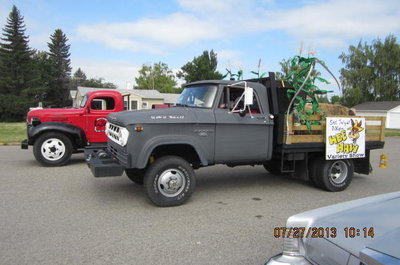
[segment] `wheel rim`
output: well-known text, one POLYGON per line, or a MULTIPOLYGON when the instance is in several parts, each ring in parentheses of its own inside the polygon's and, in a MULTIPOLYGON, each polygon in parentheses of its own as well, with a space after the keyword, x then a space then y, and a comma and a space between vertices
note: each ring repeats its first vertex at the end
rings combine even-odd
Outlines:
POLYGON ((61 159, 65 153, 65 148, 66 150, 65 144, 60 139, 54 138, 50 138, 43 142, 41 146, 41 153, 44 158, 51 161, 55 161, 61 159))
POLYGON ((163 172, 158 179, 157 185, 159 190, 161 194, 167 197, 174 197, 178 195, 184 189, 186 182, 184 175, 181 170, 175 169, 168 169, 163 172))
POLYGON ((347 178, 348 172, 348 168, 345 162, 343 161, 335 161, 331 166, 329 172, 329 177, 332 182, 336 184, 341 184, 347 178))

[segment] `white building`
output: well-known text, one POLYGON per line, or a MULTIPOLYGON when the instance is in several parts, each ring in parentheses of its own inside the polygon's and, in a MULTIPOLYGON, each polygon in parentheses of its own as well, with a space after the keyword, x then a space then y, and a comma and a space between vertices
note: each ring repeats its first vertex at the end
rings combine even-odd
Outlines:
POLYGON ((356 114, 360 116, 381 116, 386 117, 386 128, 396 129, 400 129, 400 101, 383 101, 381 102, 365 102, 355 106, 352 108, 356 109, 356 114))

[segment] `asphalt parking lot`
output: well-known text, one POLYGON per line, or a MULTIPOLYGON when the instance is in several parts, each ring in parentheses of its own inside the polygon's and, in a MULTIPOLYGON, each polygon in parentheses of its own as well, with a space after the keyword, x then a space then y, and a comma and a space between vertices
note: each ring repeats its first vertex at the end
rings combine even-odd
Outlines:
POLYGON ((43 168, 35 161, 31 150, 22 150, 17 147, 0 147, 0 264, 228 264, 263 264, 268 258, 281 250, 281 239, 273 238, 273 227, 284 226, 287 217, 299 212, 339 202, 400 190, 400 137, 386 138, 386 149, 372 152, 372 164, 375 170, 370 176, 356 175, 348 189, 338 193, 326 192, 315 188, 303 181, 268 174, 262 166, 229 168, 225 166, 217 166, 197 170, 197 189, 186 205, 170 208, 159 208, 150 203, 142 187, 133 183, 126 177, 95 179, 84 162, 82 154, 74 155, 71 164, 58 168, 43 168), (388 169, 378 168, 379 156, 383 152, 389 155, 388 169))

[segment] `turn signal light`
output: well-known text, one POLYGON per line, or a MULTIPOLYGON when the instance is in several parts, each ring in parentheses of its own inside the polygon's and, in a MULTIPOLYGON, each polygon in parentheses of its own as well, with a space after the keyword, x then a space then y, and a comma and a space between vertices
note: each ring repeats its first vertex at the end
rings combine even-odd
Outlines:
POLYGON ((143 126, 135 126, 135 131, 139 132, 143 131, 143 126))

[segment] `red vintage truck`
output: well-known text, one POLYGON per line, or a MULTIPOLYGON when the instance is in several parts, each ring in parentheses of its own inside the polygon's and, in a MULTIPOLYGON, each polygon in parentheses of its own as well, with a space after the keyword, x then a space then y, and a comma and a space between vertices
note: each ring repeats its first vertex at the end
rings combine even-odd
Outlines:
POLYGON ((107 142, 107 138, 105 134, 106 117, 110 112, 124 111, 124 97, 121 93, 111 90, 100 90, 87 93, 82 99, 78 108, 56 108, 38 109, 29 111, 27 115, 27 133, 28 139, 21 142, 21 149, 28 149, 29 144, 33 146, 33 152, 36 160, 44 166, 60 166, 66 164, 73 153, 82 152, 84 147, 96 145, 102 145, 107 142))

